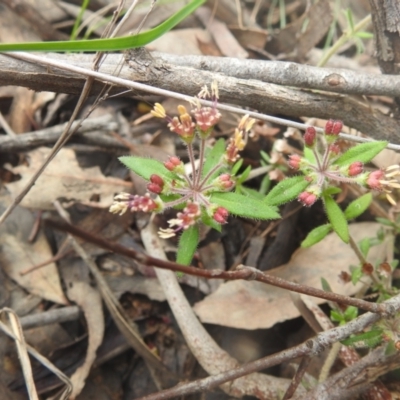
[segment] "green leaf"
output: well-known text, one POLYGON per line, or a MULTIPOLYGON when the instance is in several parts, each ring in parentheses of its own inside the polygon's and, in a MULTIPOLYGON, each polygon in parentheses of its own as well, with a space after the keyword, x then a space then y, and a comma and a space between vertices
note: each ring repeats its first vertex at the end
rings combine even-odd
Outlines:
POLYGON ((369 162, 387 146, 388 142, 384 141, 374 141, 372 142, 362 143, 351 148, 339 157, 332 165, 342 166, 349 165, 354 162, 359 161, 365 163, 369 162))
POLYGON ((261 183, 260 186, 259 193, 265 196, 269 189, 271 185, 271 180, 268 174, 266 174, 263 178, 261 183))
POLYGON ((363 39, 372 39, 374 37, 373 33, 368 32, 364 31, 359 31, 361 32, 357 32, 356 31, 355 36, 360 38, 363 39))
POLYGON ((312 149, 308 147, 305 146, 303 151, 304 153, 304 158, 312 164, 314 165, 316 164, 316 160, 315 155, 312 149))
POLYGON ((342 190, 338 187, 334 186, 330 186, 325 189, 324 190, 324 194, 327 195, 331 196, 342 192, 342 190))
POLYGON ((371 239, 369 238, 363 238, 358 244, 360 250, 364 257, 367 257, 369 251, 371 247, 371 239))
POLYGON ((362 342, 369 347, 374 347, 379 344, 382 340, 382 331, 377 329, 375 329, 368 332, 362 333, 346 339, 341 341, 341 343, 348 346, 350 345, 354 345, 359 342, 362 342))
POLYGON ((367 193, 350 203, 345 210, 344 213, 347 220, 353 219, 357 217, 366 211, 370 205, 372 201, 372 195, 371 193, 367 193))
POLYGON ((46 42, 5 43, 0 43, 0 52, 11 51, 50 51, 54 52, 71 51, 110 51, 123 50, 145 46, 163 35, 174 27, 192 13, 206 1, 204 0, 193 0, 168 19, 156 27, 145 32, 133 35, 116 38, 70 41, 46 42))
MULTIPOLYGON (((202 177, 205 177, 212 168, 218 164, 221 160, 221 158, 225 151, 225 143, 224 139, 219 139, 214 145, 211 150, 207 153, 206 158, 206 160, 204 164, 202 173, 202 177)), ((219 169, 215 171, 215 173, 208 180, 212 179, 214 177, 218 174, 219 169)))
POLYGON ((332 197, 323 195, 323 199, 325 208, 328 218, 328 219, 331 224, 333 229, 344 242, 347 243, 349 242, 349 235, 348 224, 343 212, 337 204, 332 197))
POLYGON ((250 165, 249 165, 237 179, 237 184, 241 184, 242 183, 246 180, 250 173, 252 169, 250 165))
POLYGON ((259 192, 253 189, 245 187, 246 186, 241 185, 237 188, 239 188, 239 191, 236 193, 240 193, 246 196, 248 196, 254 198, 255 198, 261 201, 263 200, 265 196, 259 192))
POLYGON ((199 242, 199 230, 198 225, 193 225, 186 230, 185 229, 180 237, 177 255, 177 263, 184 265, 190 265, 199 242))
POLYGON ((339 322, 339 323, 343 321, 344 319, 343 314, 335 310, 331 310, 330 315, 331 320, 335 322, 339 322))
POLYGON ((307 248, 319 242, 323 239, 331 232, 332 228, 331 224, 324 224, 313 229, 302 242, 301 245, 302 248, 307 248))
POLYGON ((347 21, 351 31, 352 33, 354 30, 354 24, 352 12, 349 8, 343 11, 345 13, 347 21))
POLYGON ((388 219, 379 217, 377 217, 376 220, 377 222, 381 223, 381 224, 392 228, 396 228, 396 226, 393 222, 388 219))
POLYGON ((210 199, 211 202, 223 207, 227 209, 231 214, 248 218, 263 219, 277 219, 281 216, 271 207, 264 202, 254 198, 231 192, 226 193, 215 193, 211 194, 210 199))
POLYGON ((354 319, 358 316, 358 308, 353 306, 348 306, 344 312, 344 316, 346 320, 346 321, 350 321, 354 319))
POLYGON ((359 281, 363 275, 361 267, 357 267, 351 270, 351 280, 354 286, 355 285, 359 282, 359 281))
POLYGON ((294 199, 310 185, 310 182, 306 181, 304 175, 294 176, 296 177, 287 178, 277 184, 267 195, 264 200, 264 202, 271 206, 275 206, 283 204, 288 202, 294 199))
POLYGON ((261 156, 264 161, 269 164, 271 159, 269 155, 265 151, 261 150, 260 153, 261 156))
POLYGON ((118 158, 124 165, 135 173, 140 176, 146 180, 149 180, 152 174, 156 174, 160 176, 165 180, 170 181, 176 179, 176 175, 166 169, 164 165, 159 161, 154 159, 148 158, 129 156, 123 156, 118 158))
POLYGON ((243 163, 243 159, 241 157, 233 166, 231 170, 231 174, 234 175, 236 175, 241 167, 243 163))
POLYGON ((327 292, 333 292, 331 287, 328 282, 325 278, 321 277, 321 285, 323 290, 327 292))

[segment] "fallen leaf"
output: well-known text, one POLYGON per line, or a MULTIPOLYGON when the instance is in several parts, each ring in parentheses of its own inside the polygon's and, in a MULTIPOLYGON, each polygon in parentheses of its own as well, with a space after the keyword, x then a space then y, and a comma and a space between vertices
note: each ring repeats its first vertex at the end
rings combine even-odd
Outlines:
MULTIPOLYGON (((105 177, 97 166, 83 169, 78 164, 74 150, 63 148, 57 155, 51 163, 45 170, 27 195, 21 202, 23 207, 45 210, 50 210, 54 209, 53 202, 58 199, 70 201, 77 201, 86 204, 104 208, 109 207, 112 203, 114 194, 123 191, 129 191, 131 184, 117 178, 105 177), (90 199, 95 196, 100 199, 95 203, 90 199)), ((14 197, 18 195, 36 171, 43 163, 50 153, 52 149, 40 148, 27 153, 30 162, 29 166, 25 165, 21 165, 12 169, 13 173, 21 175, 21 179, 6 185, 8 189, 14 197)))
POLYGON ((85 282, 75 282, 72 287, 68 289, 68 297, 82 308, 86 319, 88 332, 88 346, 85 361, 74 373, 71 377, 71 382, 73 386, 73 390, 70 396, 71 399, 75 399, 83 389, 86 380, 96 356, 96 351, 102 342, 104 333, 104 320, 101 296, 97 290, 93 288, 85 282))
MULTIPOLYGON (((244 329, 266 329, 279 322, 295 318, 301 315, 291 301, 289 292, 280 288, 254 281, 237 280, 224 283, 212 294, 208 296, 202 301, 195 304, 194 309, 202 322, 244 329)), ((321 277, 325 278, 335 293, 351 296, 359 289, 360 285, 354 286, 350 283, 345 286, 338 278, 341 271, 347 270, 350 265, 358 265, 358 260, 352 249, 338 238, 336 234, 332 233, 319 243, 309 249, 298 249, 287 264, 267 272, 273 275, 291 281, 321 289, 321 277)), ((350 232, 356 242, 366 237, 374 236, 381 225, 373 222, 350 224, 350 232)), ((385 258, 387 244, 385 243, 371 248, 368 258, 369 262, 374 263, 385 258)), ((317 304, 327 302, 323 299, 315 298, 317 304)))
MULTIPOLYGON (((63 293, 60 282, 58 271, 55 263, 51 263, 41 268, 37 269, 26 275, 21 276, 20 272, 31 267, 38 265, 48 260, 53 256, 49 245, 44 234, 40 232, 34 243, 29 243, 27 239, 34 221, 31 212, 18 206, 11 215, 0 228, 0 261, 4 270, 11 279, 15 280, 18 284, 31 293, 50 301, 61 304, 67 304, 67 301, 63 293)), ((0 205, 0 210, 4 208, 0 205)), ((3 196, 1 200, 5 200, 3 196)))

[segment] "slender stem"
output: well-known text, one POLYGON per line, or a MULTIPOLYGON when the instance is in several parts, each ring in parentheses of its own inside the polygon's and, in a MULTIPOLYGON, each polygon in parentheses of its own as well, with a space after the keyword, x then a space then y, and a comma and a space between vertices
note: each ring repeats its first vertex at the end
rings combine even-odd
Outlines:
POLYGON ((344 31, 342 35, 325 54, 322 58, 317 65, 319 67, 323 67, 334 54, 337 53, 342 45, 353 37, 355 33, 368 26, 371 21, 371 13, 365 17, 365 18, 355 25, 353 30, 349 29, 344 31))
POLYGON ((195 160, 194 156, 193 147, 191 143, 190 142, 187 146, 189 158, 191 164, 192 170, 192 180, 194 186, 196 183, 196 171, 195 160))
POLYGON ((329 159, 330 149, 330 145, 328 144, 326 144, 325 152, 324 153, 322 163, 322 167, 324 171, 327 167, 327 164, 329 159))
POLYGON ((164 203, 165 207, 170 208, 168 207, 173 207, 175 206, 183 203, 191 198, 191 193, 189 193, 184 196, 179 198, 179 199, 172 201, 164 203))
POLYGON ((319 171, 323 170, 322 169, 322 165, 324 164, 321 164, 320 155, 316 149, 315 150, 315 146, 312 150, 316 160, 318 167, 319 171))
MULTIPOLYGON (((350 246, 353 250, 357 256, 362 266, 366 264, 368 264, 368 262, 364 256, 359 249, 353 237, 349 234, 349 242, 350 246)), ((373 271, 370 275, 370 276, 372 280, 378 287, 382 286, 382 284, 377 276, 375 271, 373 271)))
POLYGON ((205 139, 201 139, 200 144, 199 162, 199 166, 197 174, 197 178, 194 182, 194 186, 197 187, 200 183, 202 173, 204 162, 204 157, 205 143, 205 139))
POLYGON ((198 190, 201 191, 203 190, 203 185, 207 183, 208 179, 219 169, 224 165, 222 163, 218 163, 210 170, 199 184, 198 190))
POLYGON ((366 264, 367 262, 367 261, 359 249, 353 237, 349 233, 349 242, 350 246, 353 250, 357 256, 361 264, 366 264))

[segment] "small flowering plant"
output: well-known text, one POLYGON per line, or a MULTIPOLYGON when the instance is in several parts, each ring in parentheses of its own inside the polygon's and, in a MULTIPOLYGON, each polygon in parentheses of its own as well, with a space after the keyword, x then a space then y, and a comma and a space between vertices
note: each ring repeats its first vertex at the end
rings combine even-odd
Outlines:
POLYGON ((314 127, 308 127, 304 135, 304 157, 297 155, 290 156, 288 164, 291 168, 304 174, 283 180, 266 195, 265 202, 271 206, 276 206, 290 201, 296 198, 305 206, 312 206, 318 199, 322 199, 329 223, 316 228, 310 233, 302 244, 303 247, 308 247, 321 240, 333 229, 344 242, 348 243, 350 239, 347 221, 361 215, 369 206, 372 200, 371 194, 369 193, 352 202, 343 213, 333 198, 340 190, 336 185, 343 183, 354 183, 369 189, 385 192, 390 203, 395 203, 390 194, 394 188, 400 188, 400 185, 396 179, 400 174, 399 165, 392 166, 384 170, 377 170, 370 172, 364 170, 364 164, 370 161, 387 146, 387 141, 379 141, 369 142, 357 145, 342 153, 341 149, 337 142, 343 125, 341 121, 329 120, 326 124, 321 142, 319 141, 314 127))
POLYGON ((182 105, 178 106, 179 116, 169 117, 162 106, 156 103, 152 112, 153 116, 166 120, 171 131, 177 134, 186 146, 189 162, 189 169, 177 156, 171 156, 164 164, 153 159, 129 156, 120 157, 120 161, 135 173, 148 181, 147 192, 144 196, 121 193, 115 196, 114 202, 110 208, 110 212, 122 214, 128 210, 160 213, 169 208, 178 209, 176 217, 168 221, 169 228, 159 230, 159 236, 167 239, 180 233, 177 262, 188 265, 191 261, 199 241, 199 222, 221 231, 221 225, 227 223, 229 214, 250 218, 265 219, 276 219, 280 217, 275 208, 262 200, 233 191, 238 179, 235 175, 240 167, 240 152, 245 146, 247 134, 252 127, 255 121, 247 115, 242 118, 232 137, 227 144, 220 138, 211 150, 206 148, 207 141, 221 117, 217 107, 218 93, 217 86, 213 83, 211 87, 211 94, 205 86, 194 101, 191 113, 182 105), (212 98, 212 107, 205 107, 200 104, 199 98, 212 98), (197 161, 193 144, 196 139, 200 142, 197 161))

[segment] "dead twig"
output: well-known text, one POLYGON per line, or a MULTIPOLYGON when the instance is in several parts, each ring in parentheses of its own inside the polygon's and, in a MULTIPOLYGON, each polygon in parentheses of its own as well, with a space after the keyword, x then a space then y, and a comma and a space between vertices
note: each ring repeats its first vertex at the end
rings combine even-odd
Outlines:
POLYGON ((103 248, 132 258, 145 265, 152 266, 177 272, 177 271, 209 279, 216 279, 235 280, 239 279, 254 280, 296 292, 301 293, 346 305, 351 305, 365 310, 383 315, 389 315, 393 312, 387 308, 383 303, 371 303, 363 300, 328 292, 311 287, 287 281, 281 278, 264 273, 252 267, 245 266, 241 266, 235 271, 209 270, 181 265, 174 262, 158 259, 125 247, 80 229, 67 223, 51 220, 46 220, 46 225, 62 230, 87 241, 95 244, 103 248))
MULTIPOLYGON (((122 56, 109 57, 107 62, 103 63, 99 73, 88 69, 88 61, 78 57, 69 58, 57 55, 47 55, 46 58, 32 54, 16 52, 0 56, 0 84, 23 85, 35 90, 49 90, 77 94, 81 92, 84 80, 83 76, 90 76, 102 82, 112 83, 115 87, 109 92, 113 95, 129 88, 140 94, 149 93, 170 97, 189 102, 198 92, 201 85, 215 80, 219 86, 220 100, 260 110, 256 113, 230 106, 219 104, 218 109, 249 115, 254 118, 303 130, 307 125, 264 114, 278 114, 297 117, 307 116, 328 119, 333 117, 341 120, 348 126, 369 135, 375 139, 400 141, 397 122, 379 111, 351 98, 325 93, 310 93, 254 80, 240 79, 216 73, 171 65, 155 60, 153 65, 144 69, 142 64, 130 62, 130 69, 126 65, 121 69, 120 77, 113 76, 116 63, 120 62, 122 56), (51 67, 51 70, 31 64, 27 65, 25 61, 51 67), (13 57, 23 61, 13 61, 13 57), (73 72, 72 76, 64 71, 73 72)), ((366 139, 350 135, 340 134, 344 139, 362 142, 366 139)), ((101 92, 103 85, 98 82, 93 85, 93 93, 101 92)), ((388 148, 399 150, 400 146, 389 144, 388 148)), ((200 101, 205 105, 211 105, 206 101, 200 101)))

